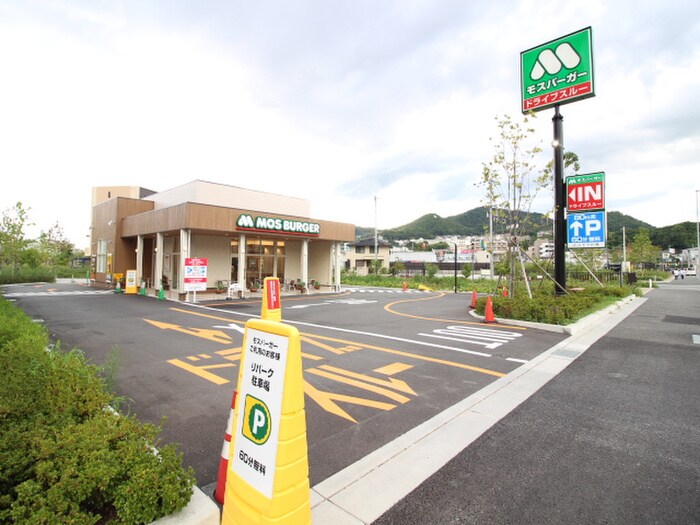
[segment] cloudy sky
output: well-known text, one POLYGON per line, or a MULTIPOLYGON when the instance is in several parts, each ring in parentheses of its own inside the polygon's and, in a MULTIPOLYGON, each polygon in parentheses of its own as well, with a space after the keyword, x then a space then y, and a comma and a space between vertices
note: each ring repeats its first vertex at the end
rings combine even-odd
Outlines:
MULTIPOLYGON (((591 25, 596 77, 596 97, 563 106, 565 147, 579 154, 582 172, 606 171, 606 206, 658 226, 696 219, 696 190, 700 189, 700 4, 696 1, 596 0, 479 2, 466 0, 274 0, 264 1, 98 0, 0 0, 0 171, 3 181, 0 211, 22 201, 39 231, 59 223, 76 247, 86 247, 93 185, 138 185, 158 191, 197 179, 309 198, 314 217, 390 229, 426 214, 454 215, 481 205, 485 195, 475 184, 494 149, 488 138, 498 136, 494 117, 506 114, 520 120, 519 61, 520 52, 591 25)), ((552 109, 538 113, 536 139, 544 147, 543 166, 551 157, 552 109)), ((545 212, 552 203, 547 195, 537 211, 545 212)))

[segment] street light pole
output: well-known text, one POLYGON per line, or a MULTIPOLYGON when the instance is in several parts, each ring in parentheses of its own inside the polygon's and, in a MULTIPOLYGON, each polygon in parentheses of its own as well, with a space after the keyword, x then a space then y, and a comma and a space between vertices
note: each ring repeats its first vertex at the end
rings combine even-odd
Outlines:
POLYGON ((375 216, 374 240, 374 272, 376 276, 378 273, 377 263, 378 253, 378 241, 377 218, 377 197, 375 194, 374 198, 375 216))
POLYGON ((457 264, 457 243, 454 243, 454 290, 456 294, 458 291, 458 285, 457 264))
POLYGON ((697 237, 696 252, 696 265, 695 263, 696 278, 700 279, 700 275, 697 274, 700 270, 700 207, 698 197, 700 194, 700 190, 696 190, 696 233, 697 237))

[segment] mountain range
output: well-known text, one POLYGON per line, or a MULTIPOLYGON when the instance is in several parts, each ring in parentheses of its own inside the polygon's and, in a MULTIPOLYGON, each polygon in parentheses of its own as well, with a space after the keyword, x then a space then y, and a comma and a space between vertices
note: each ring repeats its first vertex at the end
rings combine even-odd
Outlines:
MULTIPOLYGON (((434 213, 429 213, 407 224, 391 229, 378 230, 378 235, 389 241, 419 239, 431 240, 441 236, 482 236, 489 233, 488 207, 478 207, 463 213, 447 217, 442 217, 434 213)), ((607 211, 608 247, 622 246, 623 227, 628 245, 643 228, 648 231, 651 243, 660 248, 673 248, 680 250, 696 246, 696 223, 689 221, 659 228, 620 212, 607 211)), ((528 220, 522 222, 531 226, 522 229, 525 235, 535 235, 539 231, 552 231, 552 220, 541 213, 526 213, 528 220)), ((356 226, 356 238, 362 239, 374 236, 374 228, 356 226)), ((494 224, 494 234, 505 232, 504 227, 494 224)))

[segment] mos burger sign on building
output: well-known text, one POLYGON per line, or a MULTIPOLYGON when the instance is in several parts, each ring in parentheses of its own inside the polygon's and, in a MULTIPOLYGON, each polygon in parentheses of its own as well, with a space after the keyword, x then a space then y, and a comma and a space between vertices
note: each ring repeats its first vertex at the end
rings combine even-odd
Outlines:
POLYGON ((247 214, 240 214, 236 222, 236 229, 241 230, 268 233, 283 233, 292 235, 315 236, 320 236, 320 224, 312 222, 263 216, 254 216, 247 214))

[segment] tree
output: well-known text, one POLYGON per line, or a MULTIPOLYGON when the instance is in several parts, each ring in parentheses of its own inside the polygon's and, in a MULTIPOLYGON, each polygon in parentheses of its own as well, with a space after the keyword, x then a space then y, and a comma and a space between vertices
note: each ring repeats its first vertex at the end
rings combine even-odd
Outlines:
POLYGON ((649 231, 643 227, 634 237, 634 238, 627 250, 627 255, 630 262, 636 265, 642 265, 645 263, 655 264, 659 258, 660 250, 652 245, 649 235, 649 231))
POLYGON ((433 279, 439 270, 439 266, 437 264, 433 263, 427 263, 425 266, 425 270, 427 274, 430 279, 433 279))
POLYGON ((73 251, 73 245, 66 239, 62 228, 57 221, 47 232, 41 232, 39 239, 39 248, 46 261, 49 266, 57 266, 69 264, 73 251))
POLYGON ((491 139, 494 144, 495 152, 491 160, 483 164, 482 176, 478 184, 486 190, 485 204, 490 208, 495 223, 501 226, 510 238, 508 256, 510 271, 510 295, 513 295, 518 237, 523 230, 534 201, 539 192, 549 186, 551 178, 545 169, 537 170, 535 162, 538 154, 542 151, 539 145, 527 145, 536 131, 528 125, 532 116, 524 116, 522 124, 515 121, 509 116, 496 117, 499 139, 491 139))
POLYGON ((4 210, 0 219, 0 267, 10 266, 13 270, 17 270, 20 266, 22 253, 30 243, 25 237, 25 228, 32 225, 29 219, 29 208, 25 208, 21 202, 17 202, 14 207, 4 210))

